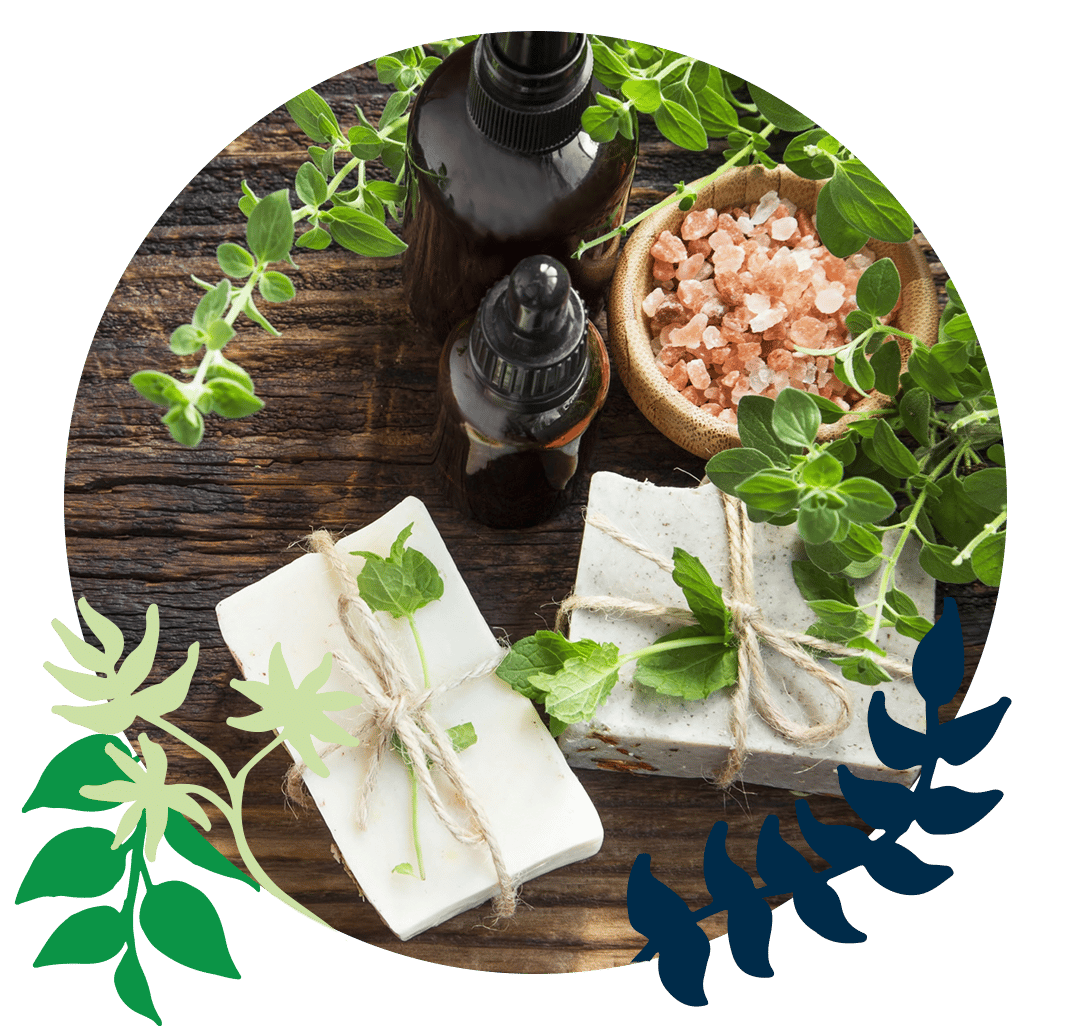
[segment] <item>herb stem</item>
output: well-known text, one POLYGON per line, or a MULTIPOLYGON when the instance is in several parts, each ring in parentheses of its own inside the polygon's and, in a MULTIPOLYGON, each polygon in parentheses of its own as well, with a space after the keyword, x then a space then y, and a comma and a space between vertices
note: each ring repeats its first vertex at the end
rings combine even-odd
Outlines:
POLYGON ((970 559, 974 550, 982 542, 998 531, 1001 526, 1007 521, 1007 508, 1004 508, 993 520, 986 524, 983 528, 956 556, 950 563, 954 566, 959 566, 965 561, 970 559))
POLYGON ((671 650, 680 649, 696 646, 713 645, 722 645, 726 642, 724 638, 711 635, 706 635, 672 640, 661 643, 655 643, 621 655, 619 659, 619 665, 644 657, 671 650))
POLYGON ((414 847, 417 861, 419 876, 422 881, 426 879, 421 843, 419 838, 417 813, 418 805, 418 786, 412 764, 407 763, 407 771, 410 783, 411 819, 414 847))

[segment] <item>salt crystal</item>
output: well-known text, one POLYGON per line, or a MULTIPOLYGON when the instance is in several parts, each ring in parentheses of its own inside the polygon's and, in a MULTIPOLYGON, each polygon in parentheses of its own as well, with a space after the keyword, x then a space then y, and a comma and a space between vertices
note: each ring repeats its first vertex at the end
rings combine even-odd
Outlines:
POLYGON ((800 272, 804 272, 810 269, 813 265, 813 261, 809 250, 801 247, 793 249, 791 253, 797 267, 800 272))
POLYGON ((644 312, 649 318, 653 316, 659 305, 665 297, 665 293, 661 287, 656 287, 644 300, 642 304, 642 308, 644 312))
POLYGON ((774 220, 770 228, 770 235, 773 240, 778 241, 784 241, 791 237, 793 233, 797 230, 797 220, 793 217, 788 216, 774 220))
POLYGON ((711 382, 710 375, 704 362, 700 359, 693 359, 685 365, 692 385, 700 390, 708 388, 711 382))
POLYGON ((762 364, 752 373, 749 380, 749 384, 752 390, 756 393, 761 393, 770 383, 772 374, 766 366, 762 364))
POLYGON ((757 226, 765 222, 776 210, 781 201, 776 192, 771 190, 760 198, 758 206, 751 217, 752 223, 757 226))
POLYGON ((685 216, 681 226, 681 236, 685 241, 704 237, 710 234, 717 226, 717 211, 711 208, 701 210, 693 209, 685 216))
POLYGON ((747 216, 742 216, 737 220, 737 224, 742 232, 746 235, 750 235, 754 230, 754 224, 751 218, 747 216))
POLYGON ((770 298, 766 295, 758 293, 753 293, 744 295, 744 300, 745 304, 752 313, 757 315, 764 312, 770 308, 770 298))
POLYGON ((673 329, 668 337, 671 344, 689 347, 701 341, 703 331, 707 324, 707 317, 701 313, 697 314, 683 327, 673 329))
POLYGON ((705 260, 701 254, 696 253, 689 256, 677 265, 676 274, 678 280, 682 281, 694 279, 699 279, 697 275, 704 264, 705 260))
POLYGON ((831 314, 840 309, 844 302, 843 286, 830 285, 817 293, 815 300, 815 306, 821 313, 831 314))
POLYGON ((666 262, 675 263, 685 260, 688 256, 687 249, 680 239, 667 230, 663 230, 652 245, 650 251, 652 257, 666 262))
POLYGON ((745 256, 744 248, 731 244, 715 248, 712 253, 712 257, 716 274, 737 272, 743 264, 745 256))

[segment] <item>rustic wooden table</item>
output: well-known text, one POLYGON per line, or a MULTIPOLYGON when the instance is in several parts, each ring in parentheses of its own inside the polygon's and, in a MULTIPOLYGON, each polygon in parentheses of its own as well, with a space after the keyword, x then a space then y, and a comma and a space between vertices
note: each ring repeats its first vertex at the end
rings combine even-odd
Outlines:
MULTIPOLYGON (((341 533, 361 527, 410 494, 423 498, 486 619, 514 641, 553 621, 553 604, 570 589, 580 545, 582 490, 561 517, 528 532, 495 532, 462 519, 444 501, 431 471, 435 370, 440 344, 421 338, 402 303, 399 260, 360 258, 338 249, 300 253, 296 299, 269 312, 284 337, 275 340, 247 323, 227 352, 251 373, 267 408, 239 422, 210 419, 204 442, 196 451, 178 446, 126 380, 140 368, 177 369, 182 363, 166 348, 171 329, 188 320, 199 296, 189 277, 217 277, 214 255, 219 242, 245 238, 237 201, 243 178, 261 195, 291 185, 308 143, 281 106, 226 147, 171 204, 135 255, 119 284, 92 343, 74 408, 66 472, 65 518, 72 590, 118 623, 132 644, 141 637, 146 607, 160 606, 162 631, 155 673, 158 678, 181 665, 188 643, 200 641, 200 663, 189 697, 175 719, 237 768, 267 742, 267 734, 247 734, 226 725, 225 717, 253 710, 228 684, 239 674, 214 621, 215 603, 299 555, 294 543, 317 526, 341 533)), ((526 884, 518 917, 502 930, 479 926, 486 910, 472 910, 404 944, 388 931, 332 856, 330 836, 317 811, 297 814, 285 805, 280 789, 287 759, 280 750, 255 769, 246 794, 245 824, 254 854, 282 888, 340 931, 392 951, 447 965, 491 971, 563 973, 626 964, 646 942, 628 923, 625 894, 629 869, 639 852, 651 853, 655 874, 693 905, 706 900, 701 868, 704 840, 714 821, 727 821, 731 856, 753 873, 756 836, 767 813, 780 815, 784 832, 795 830, 793 795, 759 786, 724 794, 703 781, 579 771, 605 825, 605 847, 592 858, 526 884)), ((702 474, 702 463, 655 432, 615 381, 604 412, 594 467, 665 485, 692 485, 702 474)), ((645 127, 629 215, 712 167, 712 157, 679 151, 645 127)), ((388 95, 369 67, 357 67, 316 87, 348 126, 354 101, 375 119, 388 95)), ((967 688, 985 640, 997 593, 981 585, 937 588, 958 599, 967 647, 967 688)), ((222 789, 210 764, 178 743, 167 742, 171 779, 222 789)), ((862 825, 840 798, 812 797, 815 812, 825 821, 862 825)), ((239 858, 222 821, 208 837, 226 855, 239 858)), ((920 236, 939 286, 945 270, 920 236)), ((711 937, 724 932, 722 916, 703 923, 711 937)), ((799 838, 795 844, 816 864, 814 855, 799 838)))

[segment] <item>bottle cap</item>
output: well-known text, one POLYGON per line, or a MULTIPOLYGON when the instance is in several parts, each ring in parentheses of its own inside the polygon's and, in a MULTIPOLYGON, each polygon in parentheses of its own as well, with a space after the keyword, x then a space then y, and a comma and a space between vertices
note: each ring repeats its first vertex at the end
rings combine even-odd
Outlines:
POLYGON ((592 51, 583 33, 521 32, 485 34, 478 39, 473 54, 467 98, 468 113, 479 129, 501 146, 523 153, 539 153, 557 149, 573 138, 581 128, 581 116, 589 101, 588 96, 593 67, 592 51))
POLYGON ((586 376, 589 362, 586 341, 587 320, 582 301, 571 285, 567 269, 557 260, 547 255, 534 255, 520 261, 509 276, 501 279, 484 295, 469 337, 472 364, 479 380, 497 396, 527 413, 549 408, 567 399, 586 376))

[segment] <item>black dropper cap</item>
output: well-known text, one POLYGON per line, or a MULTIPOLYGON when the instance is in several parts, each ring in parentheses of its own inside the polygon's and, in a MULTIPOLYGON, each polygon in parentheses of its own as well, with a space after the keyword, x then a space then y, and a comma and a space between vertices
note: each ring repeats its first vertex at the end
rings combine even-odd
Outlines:
POLYGON ((471 360, 479 380, 499 398, 522 412, 537 413, 565 401, 586 376, 589 364, 586 337, 587 321, 582 301, 571 285, 569 275, 563 264, 548 255, 534 255, 520 261, 509 276, 495 283, 482 300, 470 336, 471 360))
POLYGON ((523 153, 539 153, 557 149, 572 139, 581 128, 581 115, 587 104, 593 65, 591 49, 584 34, 544 32, 486 33, 477 41, 473 56, 467 98, 469 115, 480 130, 501 146, 523 153))

